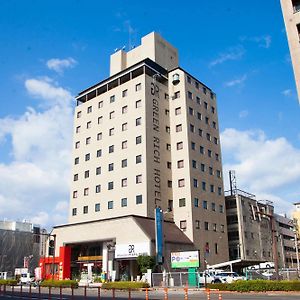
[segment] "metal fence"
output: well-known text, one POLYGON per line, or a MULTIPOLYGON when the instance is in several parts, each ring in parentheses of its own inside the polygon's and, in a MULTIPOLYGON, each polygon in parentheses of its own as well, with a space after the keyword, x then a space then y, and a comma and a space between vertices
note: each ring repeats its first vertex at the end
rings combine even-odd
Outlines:
MULTIPOLYGON (((179 287, 192 286, 189 282, 189 276, 196 276, 197 279, 198 277, 198 273, 178 272, 167 272, 165 273, 152 273, 152 286, 157 287, 179 287)), ((193 285, 197 287, 197 283, 193 285)))

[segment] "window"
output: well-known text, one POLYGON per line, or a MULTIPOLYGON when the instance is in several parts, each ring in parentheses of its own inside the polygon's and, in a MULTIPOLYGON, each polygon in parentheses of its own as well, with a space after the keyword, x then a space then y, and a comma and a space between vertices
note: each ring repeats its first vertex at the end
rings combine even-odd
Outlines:
POLYGON ((222 188, 220 187, 218 187, 218 195, 221 196, 222 194, 222 188))
POLYGON ((195 126, 192 124, 190 124, 190 131, 194 133, 195 131, 195 126))
POLYGON ((218 244, 217 243, 213 244, 215 245, 215 254, 218 254, 218 244))
POLYGON ((200 146, 199 150, 200 154, 204 154, 204 147, 202 146, 200 146))
POLYGON ((207 140, 210 141, 211 141, 211 136, 208 132, 206 135, 207 140))
POLYGON ((80 146, 80 142, 78 140, 75 144, 75 149, 78 149, 80 146))
POLYGON ((197 112, 197 118, 200 120, 202 120, 202 114, 199 112, 197 112))
POLYGON ((196 229, 200 229, 200 221, 199 220, 195 220, 195 227, 196 229))
POLYGON ((126 97, 128 94, 128 90, 126 89, 127 90, 123 90, 122 93, 122 97, 126 97))
POLYGON ((177 161, 177 168, 183 168, 184 166, 184 160, 181 160, 177 161))
POLYGON ((215 153, 215 157, 216 161, 219 161, 219 154, 215 153))
POLYGON ((110 145, 112 146, 109 146, 109 153, 113 153, 114 151, 114 145, 110 145))
POLYGON ((137 100, 135 103, 135 107, 138 108, 142 106, 142 101, 141 100, 137 100))
POLYGON ((207 232, 209 229, 209 223, 208 222, 204 222, 204 228, 207 232))
POLYGON ((188 98, 192 100, 193 99, 193 95, 192 92, 188 91, 188 98))
POLYGON ((202 137, 203 135, 203 130, 199 128, 198 131, 198 135, 202 137))
POLYGON ((166 126, 166 132, 169 133, 170 133, 170 127, 168 126, 166 126))
POLYGON ((215 130, 217 128, 216 123, 214 120, 212 123, 212 126, 215 130))
POLYGON ((77 214, 77 208, 73 208, 72 211, 72 216, 76 216, 77 214))
POLYGON ((136 198, 136 204, 142 204, 142 195, 137 195, 136 198))
POLYGON ((170 169, 171 169, 171 162, 168 161, 167 164, 167 168, 170 169))
POLYGON ((115 101, 115 95, 111 95, 113 96, 110 96, 110 103, 116 102, 115 101))
POLYGON ((198 186, 198 180, 194 178, 193 181, 193 185, 196 189, 198 186))
POLYGON ((97 141, 102 140, 102 133, 98 133, 97 136, 97 140, 99 140, 97 141))
POLYGON ((137 136, 136 139, 136 144, 140 144, 142 141, 142 136, 137 136))
POLYGON ((215 190, 214 185, 210 185, 210 192, 213 193, 214 193, 215 190))
POLYGON ((98 118, 98 124, 102 124, 103 122, 103 117, 101 116, 99 117, 98 118))
POLYGON ((112 182, 108 182, 108 190, 112 190, 114 187, 114 183, 112 182))
POLYGON ((140 117, 136 119, 136 126, 142 125, 141 124, 141 117, 140 117))
POLYGON ((137 83, 139 84, 136 84, 135 89, 135 91, 140 91, 142 86, 141 83, 137 83))
POLYGON ((214 138, 214 142, 217 146, 218 142, 218 140, 215 136, 214 138))
POLYGON ((122 149, 126 149, 127 147, 127 140, 123 141, 122 142, 122 149))
POLYGON ((108 171, 113 171, 114 167, 114 163, 110 163, 108 166, 108 171))
POLYGON ((98 149, 96 155, 97 157, 101 157, 102 155, 102 150, 100 149, 98 149))
POLYGON ((201 164, 200 168, 202 172, 205 172, 205 164, 201 163, 201 164))
POLYGON ((123 178, 121 181, 121 187, 127 187, 127 178, 123 178))
POLYGON ((127 198, 121 198, 121 207, 127 207, 127 198))
POLYGON ((142 175, 140 174, 138 175, 136 175, 136 184, 142 183, 142 175))
POLYGON ((89 138, 86 138, 86 143, 87 145, 91 143, 91 137, 87 137, 89 138))
POLYGON ((169 100, 169 94, 165 93, 165 99, 168 100, 169 100))
POLYGON ((206 182, 203 181, 202 184, 202 190, 205 191, 206 191, 206 182))
POLYGON ((88 154, 85 154, 85 161, 89 161, 90 159, 90 153, 86 153, 88 154))
POLYGON ((190 83, 191 83, 191 79, 188 75, 187 77, 187 82, 190 83))
POLYGON ((175 109, 175 115, 180 115, 181 113, 181 107, 179 107, 175 109))
POLYGON ((211 106, 211 113, 213 113, 214 115, 215 111, 215 107, 211 106))
POLYGON ((136 158, 136 164, 143 162, 142 161, 142 155, 137 155, 136 158))
POLYGON ((114 128, 110 128, 112 129, 109 129, 109 136, 113 136, 114 134, 114 128))
POLYGON ((206 94, 207 92, 207 91, 206 87, 203 87, 203 93, 206 94))
POLYGON ((174 95, 173 99, 181 98, 180 97, 180 91, 178 91, 174 93, 174 95))
POLYGON ((180 200, 179 198, 179 207, 185 207, 186 205, 186 199, 185 198, 181 198, 180 200))
POLYGON ((220 213, 224 213, 224 209, 223 205, 219 205, 219 211, 220 213))
POLYGON ((74 174, 73 181, 78 181, 78 174, 74 174))
POLYGON ((127 166, 127 159, 123 159, 121 163, 122 168, 128 167, 127 166))
POLYGON ((208 202, 205 200, 203 200, 202 205, 203 210, 204 209, 208 209, 208 202))
POLYGON ((213 175, 213 168, 211 167, 209 167, 209 175, 213 175))
POLYGON ((87 122, 86 128, 89 129, 91 128, 91 121, 87 122))
POLYGON ((99 212, 100 210, 100 203, 96 203, 95 206, 95 212, 99 212))
POLYGON ((98 108, 102 108, 103 106, 103 101, 99 101, 98 104, 98 108))
POLYGON ((167 109, 165 109, 165 115, 169 116, 169 110, 167 109))
POLYGON ((199 89, 199 84, 196 80, 195 82, 195 85, 196 89, 199 89))
POLYGON ((183 142, 178 142, 177 145, 177 150, 179 150, 183 149, 183 142))
POLYGON ((79 110, 77 113, 77 118, 80 118, 82 114, 81 110, 80 112, 79 110))
POLYGON ((77 191, 73 191, 73 198, 77 198, 78 194, 78 192, 77 191))
POLYGON ((216 211, 216 205, 213 201, 211 204, 211 209, 212 211, 216 211))
POLYGON ((92 106, 89 106, 87 109, 87 113, 91 113, 92 111, 92 106))
POLYGON ((84 177, 85 178, 89 178, 89 170, 86 170, 84 174, 85 174, 84 177))
POLYGON ((167 142, 166 146, 166 150, 171 151, 171 144, 168 144, 167 142))
POLYGON ((187 223, 186 220, 182 220, 181 222, 180 220, 180 229, 184 231, 184 229, 185 231, 187 227, 187 223))
POLYGON ((222 171, 218 170, 216 172, 218 178, 221 178, 221 172, 222 171))
POLYGON ((176 132, 181 132, 182 130, 182 124, 178 124, 177 126, 176 124, 176 132))
POLYGON ((172 181, 170 180, 167 181, 167 186, 170 188, 172 188, 172 181))
POLYGON ((113 119, 115 116, 115 111, 113 111, 109 113, 109 119, 113 119))
POLYGON ((84 196, 88 196, 89 192, 89 188, 84 188, 84 196))
POLYGON ((123 106, 122 109, 122 114, 124 114, 128 112, 128 106, 123 106))
POLYGON ((113 209, 113 201, 108 201, 108 209, 113 209))
POLYGON ((193 116, 194 114, 194 109, 190 107, 189 108, 189 114, 193 116))
POLYGON ((196 99, 197 104, 199 104, 200 106, 201 102, 200 97, 197 96, 196 99))
POLYGON ((74 161, 75 166, 76 165, 79 164, 79 157, 76 157, 74 161))
POLYGON ((81 126, 77 126, 76 129, 76 133, 79 133, 81 128, 81 126))
POLYGON ((96 175, 100 175, 101 173, 101 167, 97 167, 96 170, 96 175))
POLYGON ((196 169, 197 168, 197 164, 196 160, 192 160, 192 167, 196 169))
POLYGON ((208 150, 208 157, 212 157, 212 151, 210 150, 208 150))
POLYGON ((185 180, 183 179, 179 179, 178 182, 178 187, 184 187, 185 185, 185 180))
POLYGON ((223 234, 224 232, 225 225, 224 227, 224 225, 220 225, 220 230, 223 234))
POLYGON ((199 199, 198 198, 194 198, 194 205, 195 207, 199 207, 199 199))
POLYGON ((204 102, 204 107, 207 111, 208 107, 208 103, 206 102, 204 102))
POLYGON ((96 190, 95 188, 96 193, 100 193, 101 191, 101 185, 96 185, 96 190))
POLYGON ((173 200, 169 199, 168 202, 168 212, 172 212, 173 210, 173 200))
POLYGON ((87 214, 88 212, 88 206, 83 206, 83 214, 87 214))

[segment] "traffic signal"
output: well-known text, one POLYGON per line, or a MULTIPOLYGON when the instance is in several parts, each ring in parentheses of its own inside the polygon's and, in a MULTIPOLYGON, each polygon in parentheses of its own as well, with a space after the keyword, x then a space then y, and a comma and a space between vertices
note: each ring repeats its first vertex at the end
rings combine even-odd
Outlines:
POLYGON ((49 244, 48 253, 49 256, 54 256, 55 242, 54 240, 49 240, 49 244))

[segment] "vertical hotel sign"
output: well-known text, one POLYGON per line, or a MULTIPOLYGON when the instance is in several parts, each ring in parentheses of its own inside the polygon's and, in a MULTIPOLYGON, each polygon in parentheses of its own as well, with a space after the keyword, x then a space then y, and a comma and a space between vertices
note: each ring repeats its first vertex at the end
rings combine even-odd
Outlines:
POLYGON ((156 258, 157 264, 163 264, 163 213, 161 209, 157 207, 156 209, 155 207, 155 229, 156 247, 156 258))

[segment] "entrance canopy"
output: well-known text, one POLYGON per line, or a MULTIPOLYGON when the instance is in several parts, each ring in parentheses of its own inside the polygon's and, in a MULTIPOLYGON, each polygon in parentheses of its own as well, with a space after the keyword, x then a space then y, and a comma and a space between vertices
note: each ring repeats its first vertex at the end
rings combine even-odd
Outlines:
POLYGON ((207 265, 207 269, 217 269, 221 268, 230 267, 230 271, 232 272, 234 268, 239 270, 243 268, 258 264, 262 262, 261 260, 252 260, 236 259, 238 260, 234 260, 216 264, 212 265, 207 265))

